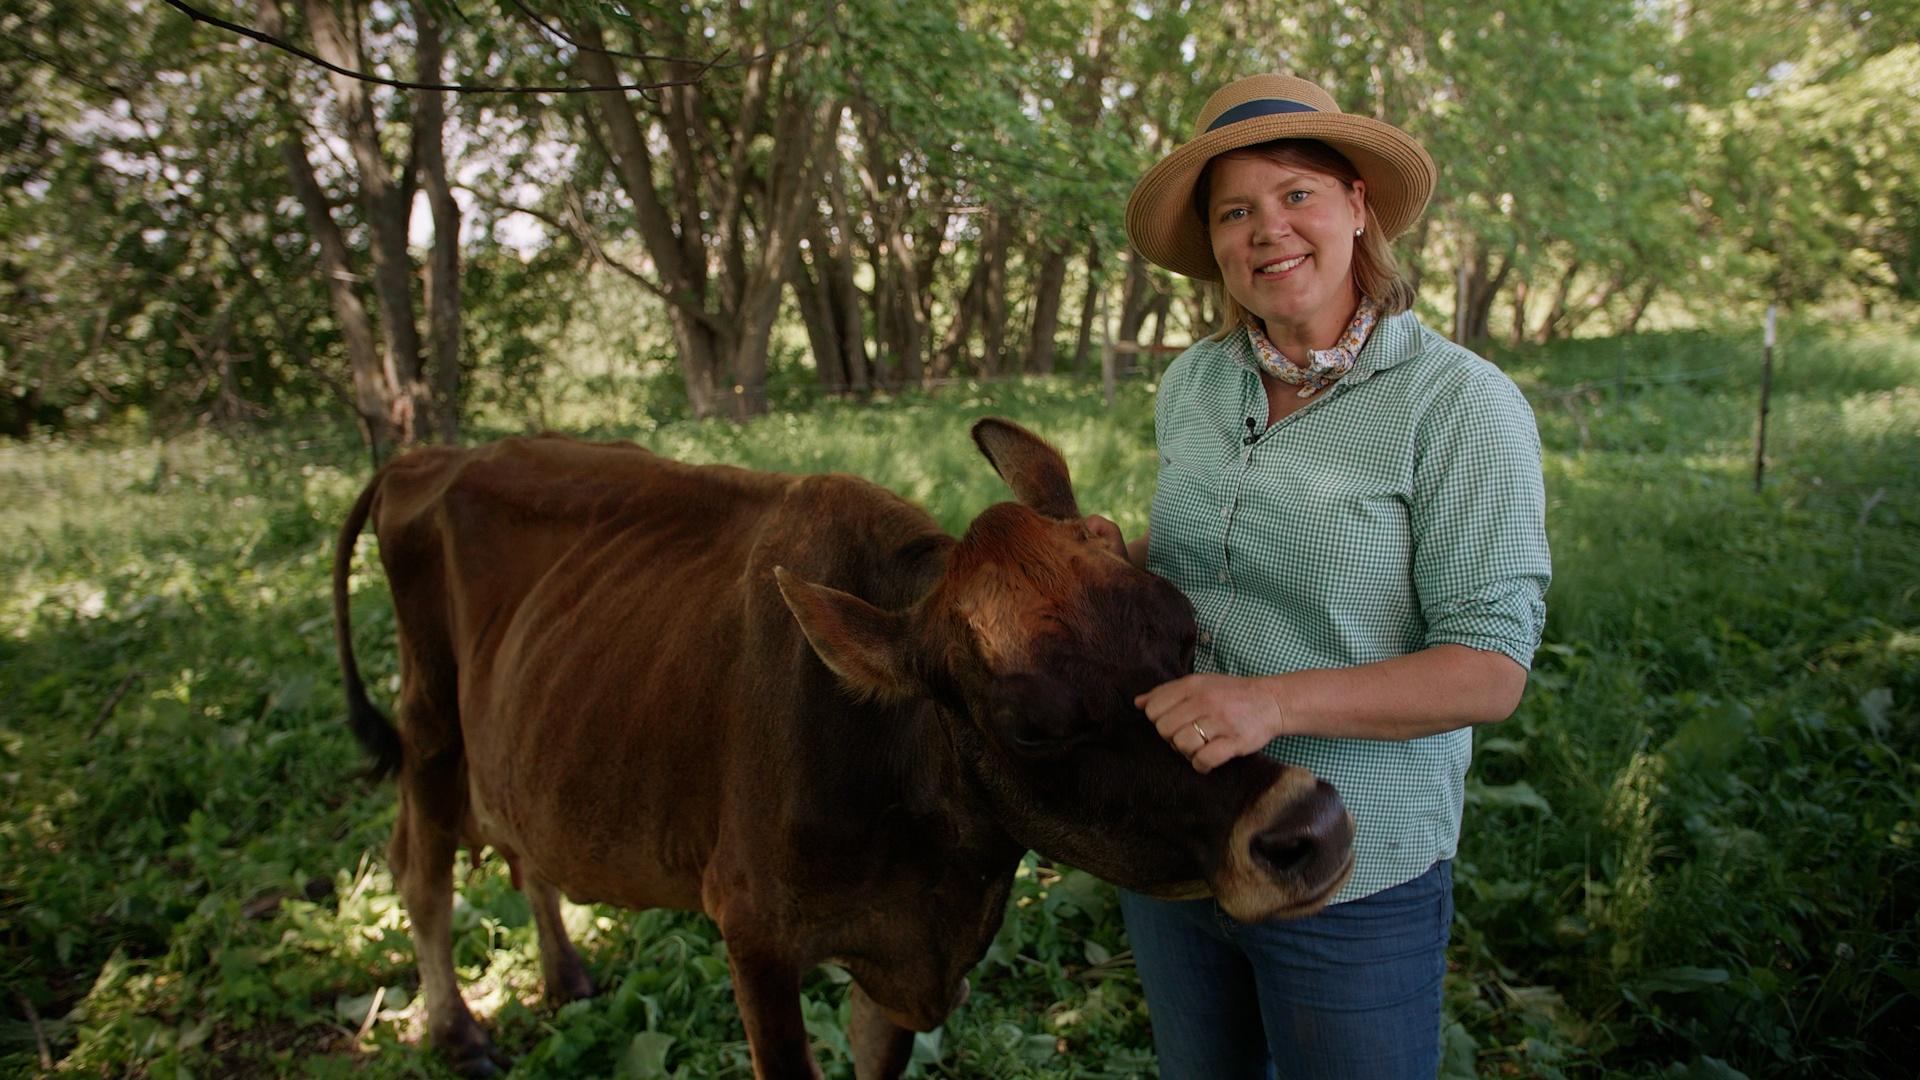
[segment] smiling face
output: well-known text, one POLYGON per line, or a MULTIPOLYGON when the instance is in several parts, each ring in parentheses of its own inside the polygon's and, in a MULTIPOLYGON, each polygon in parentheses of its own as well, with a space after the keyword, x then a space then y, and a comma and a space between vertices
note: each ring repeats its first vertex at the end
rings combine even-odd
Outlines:
POLYGON ((1331 347, 1345 328, 1360 298, 1352 273, 1356 228, 1364 224, 1365 181, 1345 182, 1331 174, 1254 153, 1229 153, 1214 159, 1208 166, 1205 218, 1213 251, 1226 290, 1244 309, 1264 322, 1268 336, 1290 357, 1304 361, 1304 349, 1331 347))

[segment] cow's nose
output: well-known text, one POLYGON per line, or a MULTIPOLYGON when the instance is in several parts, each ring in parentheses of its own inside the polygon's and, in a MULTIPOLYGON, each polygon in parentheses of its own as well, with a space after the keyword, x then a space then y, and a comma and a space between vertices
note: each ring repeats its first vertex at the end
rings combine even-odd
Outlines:
POLYGON ((1334 787, 1321 779, 1310 792, 1285 806, 1275 820, 1254 836, 1249 844, 1257 863, 1265 866, 1277 877, 1297 883, 1310 891, 1340 872, 1345 865, 1354 827, 1334 787))

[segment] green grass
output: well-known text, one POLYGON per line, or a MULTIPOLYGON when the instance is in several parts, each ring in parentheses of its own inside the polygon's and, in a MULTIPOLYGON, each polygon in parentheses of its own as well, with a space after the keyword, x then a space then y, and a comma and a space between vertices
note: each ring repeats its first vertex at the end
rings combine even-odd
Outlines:
MULTIPOLYGON (((1701 332, 1570 343, 1498 356, 1535 401, 1544 439, 1556 571, 1546 643, 1520 714, 1480 733, 1461 857, 1446 1039, 1448 1075, 1897 1075, 1920 1020, 1920 340, 1806 328, 1785 337, 1776 376, 1766 489, 1751 486, 1758 344, 1701 332)), ((353 437, 312 425, 300 443, 278 434, 0 444, 0 944, 0 1075, 37 1069, 30 1002, 59 1069, 85 1075, 445 1076, 421 1044, 410 945, 381 853, 394 814, 391 790, 355 779, 362 762, 341 720, 325 580, 332 532, 366 472, 353 437)), ((879 406, 805 401, 746 426, 676 422, 668 409, 623 406, 604 424, 563 393, 547 422, 635 440, 684 459, 863 474, 917 501, 953 530, 1004 491, 964 434, 972 416, 1008 414, 1056 440, 1072 464, 1084 509, 1108 512, 1133 536, 1143 525, 1154 478, 1149 387, 1130 383, 1111 414, 1086 385, 1056 379, 905 395, 879 406)), ((750 1076, 717 937, 705 919, 680 913, 572 909, 575 936, 605 993, 555 1012, 542 1006, 530 915, 494 861, 465 880, 455 951, 469 998, 528 1075, 750 1076)), ((1152 1075, 1147 1023, 1110 889, 1030 862, 970 1002, 918 1048, 922 1076, 1115 1077, 1152 1075)), ((378 692, 395 673, 384 584, 363 551, 354 608, 364 670, 378 692)), ((829 1076, 847 1076, 842 976, 823 970, 807 986, 808 1021, 829 1076)))

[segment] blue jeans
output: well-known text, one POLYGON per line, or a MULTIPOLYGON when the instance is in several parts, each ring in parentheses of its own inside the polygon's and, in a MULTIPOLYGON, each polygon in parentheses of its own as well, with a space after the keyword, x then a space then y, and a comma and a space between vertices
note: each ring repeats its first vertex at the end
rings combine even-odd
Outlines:
POLYGON ((1134 955, 1143 980, 1162 1080, 1255 1080, 1311 1078, 1430 1080, 1438 1074, 1444 957, 1453 914, 1451 864, 1443 860, 1412 881, 1300 920, 1244 924, 1226 915, 1214 900, 1161 901, 1121 891, 1122 907, 1134 955))

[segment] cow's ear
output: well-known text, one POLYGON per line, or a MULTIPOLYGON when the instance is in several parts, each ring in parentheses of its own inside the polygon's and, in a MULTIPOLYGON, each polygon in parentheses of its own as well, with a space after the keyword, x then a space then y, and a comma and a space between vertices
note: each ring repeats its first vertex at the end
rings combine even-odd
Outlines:
POLYGON ((864 696, 890 700, 910 696, 920 688, 912 673, 907 618, 902 614, 884 611, 848 593, 800 579, 781 566, 772 570, 782 596, 817 655, 849 688, 864 696))
POLYGON ((1070 521, 1080 517, 1066 462, 1056 450, 1036 435, 1017 425, 999 418, 985 418, 975 423, 971 431, 974 440, 1002 478, 1008 483, 1021 503, 1048 517, 1070 521))

